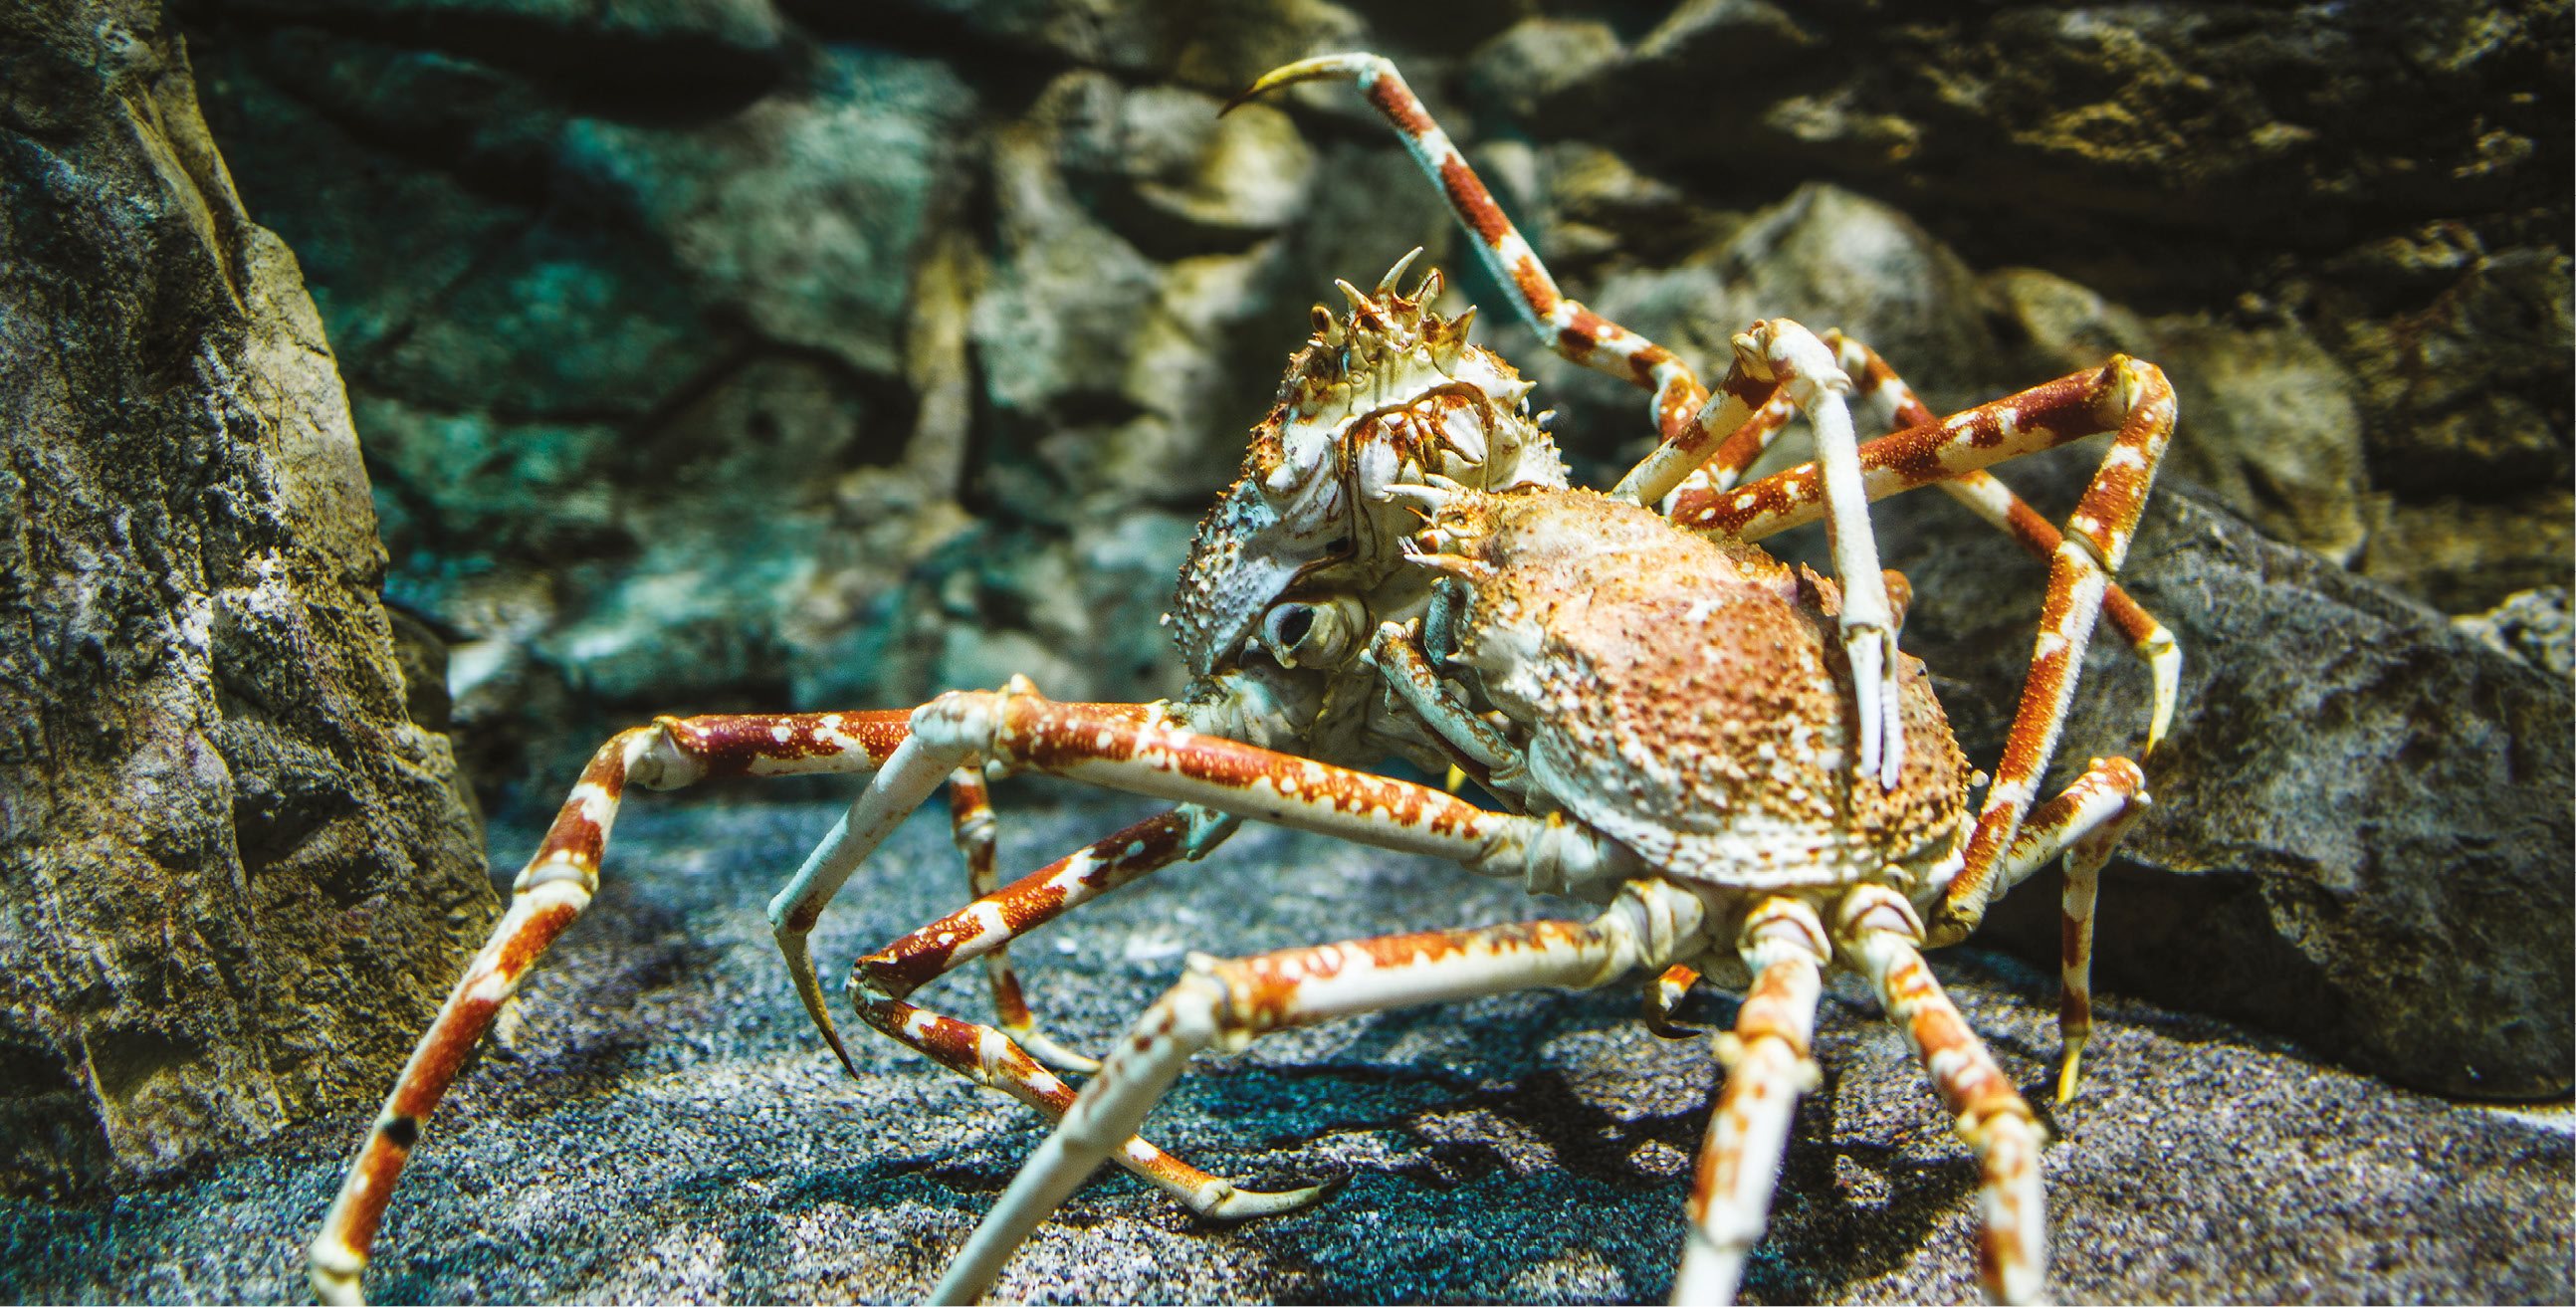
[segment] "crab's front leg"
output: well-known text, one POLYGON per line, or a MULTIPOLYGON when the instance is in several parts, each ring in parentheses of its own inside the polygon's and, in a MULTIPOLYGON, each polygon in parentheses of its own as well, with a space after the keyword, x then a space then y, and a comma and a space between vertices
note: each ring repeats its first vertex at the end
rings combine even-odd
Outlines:
POLYGON ((318 1298, 333 1303, 361 1301, 361 1278, 384 1210, 426 1118, 434 1111, 472 1051, 537 959, 588 905, 597 891, 600 861, 627 785, 669 790, 718 776, 872 772, 897 752, 908 734, 907 714, 897 711, 667 718, 620 734, 597 750, 527 867, 514 882, 512 902, 423 1035, 371 1127, 309 1250, 308 1276, 318 1298))
MULTIPOLYGON (((859 1015, 874 1029, 986 1087, 1002 1092, 1057 1120, 1076 1098, 1073 1089, 1030 1055, 1023 1038, 1006 1026, 1000 1029, 963 1021, 908 1001, 917 989, 960 965, 1001 956, 1011 941, 1098 896, 1177 862, 1200 857, 1226 839, 1239 824, 1233 816, 1184 805, 1117 831, 858 960, 852 971, 849 991, 859 1015)), ((1253 1191, 1213 1176, 1139 1138, 1129 1140, 1116 1156, 1120 1164, 1210 1219, 1238 1219, 1290 1210, 1322 1195, 1321 1186, 1278 1192, 1253 1191)))
POLYGON ((1517 811, 1526 805, 1529 781, 1526 757, 1499 730, 1471 710, 1448 685, 1422 646, 1423 639, 1405 624, 1382 623, 1368 654, 1390 692, 1464 764, 1472 765, 1481 786, 1517 811))
POLYGON ((1698 1160, 1688 1204, 1691 1234, 1672 1293, 1673 1304, 1731 1303, 1739 1286, 1746 1257, 1763 1233, 1797 1101, 1818 1084, 1819 1072, 1809 1056, 1824 967, 1832 958, 1825 927, 1812 906, 1792 898, 1771 898, 1755 906, 1738 932, 1737 953, 1754 978, 1732 1033, 1719 1037, 1718 1054, 1726 1078, 1698 1160))
POLYGON ((1704 949, 1705 906, 1697 895, 1661 880, 1628 883, 1606 913, 1591 923, 1551 921, 1393 936, 1320 947, 1292 949, 1232 962, 1193 957, 1190 974, 1147 1011, 960 1251, 929 1300, 944 1303, 971 1302, 992 1283, 1014 1249, 1136 1130, 1194 1054, 1212 1046, 1240 1048, 1260 1033, 1364 1013, 1543 987, 1586 988, 1605 984, 1644 966, 1661 966, 1704 949))

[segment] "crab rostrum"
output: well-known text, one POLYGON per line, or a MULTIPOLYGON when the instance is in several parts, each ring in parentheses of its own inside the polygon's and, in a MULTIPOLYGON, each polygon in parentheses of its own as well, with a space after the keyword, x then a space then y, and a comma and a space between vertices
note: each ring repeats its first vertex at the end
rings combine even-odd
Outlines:
POLYGON ((1991 1294, 2018 1302, 2041 1294, 2045 1249, 2037 1119, 1932 978, 1919 950, 1965 937, 1995 898, 2062 854, 2066 861, 2060 1095, 2071 1094, 2091 1019, 2087 983, 2097 869, 2148 800, 2134 762, 2098 758, 2045 804, 2037 796, 2096 619, 2107 616, 2155 672, 2150 749, 2170 718, 2180 656, 2168 634, 2113 584, 2174 421, 2173 392, 2154 366, 2127 357, 1940 420, 1863 344, 1777 318, 1748 327, 1713 393, 1675 355, 1566 298, 1390 64, 1364 53, 1304 61, 1271 73, 1246 94, 1319 77, 1354 81, 1443 190, 1520 317, 1552 348, 1647 390, 1660 444, 1606 494, 1571 487, 1524 379, 1436 308, 1438 273, 1400 292, 1401 263, 1370 292, 1340 283, 1345 313, 1321 308, 1235 483, 1202 522, 1168 621, 1193 679, 1178 699, 1148 704, 1056 703, 1019 678, 998 691, 950 693, 914 710, 661 718, 602 745, 516 886, 512 905, 417 1047, 311 1247, 311 1281, 324 1299, 354 1301, 379 1219, 422 1124, 530 966, 593 898, 610 824, 628 784, 667 789, 714 777, 825 772, 867 777, 865 789, 769 906, 786 971, 829 1047, 849 1065, 806 942, 826 904, 892 829, 944 784, 975 901, 857 961, 849 995, 866 1025, 1059 1122, 933 1290, 938 1301, 967 1301, 990 1286, 1018 1245, 1099 1165, 1114 1161, 1208 1217, 1252 1217, 1316 1202, 1322 1188, 1259 1193, 1200 1170, 1139 1137, 1147 1113, 1196 1051, 1351 1014, 1537 987, 1641 983, 1656 1028, 1703 973, 1748 989, 1733 1030, 1717 1037, 1726 1077, 1691 1188, 1677 1302, 1728 1300, 1761 1233, 1798 1097, 1817 1082, 1809 1048, 1823 973, 1846 967, 1874 988, 1983 1172, 1981 1264, 1991 1294), (1101 1062, 1061 1046, 1040 1031, 1007 960, 1007 944, 1109 890, 1216 848, 1247 817, 1457 863, 1601 906, 1595 919, 1440 929, 1191 965, 1101 1062), (2049 564, 2038 637, 2017 714, 1982 800, 1920 665, 1895 647, 1908 589, 1877 566, 1867 502, 1939 484, 2049 564), (1155 797, 1173 806, 1005 885, 996 876, 989 778, 1039 772, 1155 797), (2114 439, 2062 533, 1982 469, 2100 432, 2114 439), (909 1001, 931 979, 980 959, 997 1019, 974 1023, 909 1001), (1780 564, 1755 542, 1820 519, 1831 535, 1832 578, 1780 564), (1752 481, 1746 469, 1800 417, 1815 439, 1816 460, 1752 481), (1454 780, 1448 790, 1372 774, 1391 755, 1454 780), (1853 402, 1894 433, 1859 440, 1853 402))

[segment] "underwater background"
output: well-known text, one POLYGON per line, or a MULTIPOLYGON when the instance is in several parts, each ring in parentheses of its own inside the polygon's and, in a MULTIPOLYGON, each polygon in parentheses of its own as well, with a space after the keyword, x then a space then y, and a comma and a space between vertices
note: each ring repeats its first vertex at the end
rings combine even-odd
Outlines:
MULTIPOLYGON (((217 0, 90 6, 58 0, 0 23, 10 461, 0 828, 10 881, 0 1071, 0 1297, 295 1298, 300 1252, 370 1109, 493 912, 506 882, 600 740, 661 713, 899 707, 1023 674, 1056 699, 1153 700, 1187 681, 1159 620, 1196 521, 1234 476, 1310 312, 1422 246, 1490 347, 1534 377, 1580 483, 1606 486, 1654 443, 1644 395, 1539 347, 1384 122, 1343 84, 1299 86, 1218 115, 1263 70, 1311 53, 1368 48, 1393 58, 1573 296, 1719 376, 1732 332, 1780 315, 1866 340, 1945 413, 2130 352, 2174 379, 2182 420, 2124 583, 2183 644, 2183 708, 2146 772, 2157 800, 2105 877, 2093 1080, 2051 1123, 2057 1290, 2073 1297, 2568 1299, 2571 1245, 2571 820, 2571 15, 2564 3, 1372 3, 1361 0, 217 0), (219 475, 168 454, 310 413, 341 447, 219 475), (346 701, 316 691, 343 631, 368 649, 346 701), (199 687, 137 708, 106 691, 177 670, 199 687)), ((779 975, 760 909, 848 790, 807 780, 634 803, 600 900, 530 983, 521 1044, 470 1069, 395 1202, 372 1285, 386 1298, 917 1296, 1036 1140, 1035 1117, 863 1033, 856 1084, 817 1047, 779 975)), ((1074 1298, 1641 1299, 1666 1293, 1714 1059, 1647 1036, 1622 992, 1517 998, 1284 1035, 1184 1081, 1160 1140, 1227 1174, 1356 1177, 1316 1212, 1212 1234, 1128 1179, 1095 1184, 1016 1266, 1004 1292, 1074 1298)), ((1177 973, 1182 958, 1558 912, 1449 869, 1266 832, 1063 923, 1029 948, 1033 1002, 1077 1043, 1106 1041, 1177 973)), ((1825 1090, 1799 1123, 1752 1297, 1970 1298, 1975 1175, 1858 989, 1828 999, 1825 1090)), ((1970 760, 1992 765, 2028 659, 2044 569, 1939 494, 1878 504, 1881 547, 1914 587, 1902 643, 1929 665, 1970 760)), ((2050 1074, 2057 918, 2054 877, 2027 886, 1942 974, 2025 1089, 2050 1074)), ((963 902, 965 882, 928 818, 907 830, 815 937, 826 970, 963 902)), ((2059 767, 2140 748, 2148 681, 2130 650, 2101 639, 2087 664, 2059 767)), ((1006 862, 1033 867, 1134 815, 1092 796, 1005 789, 1006 862)), ((2089 444, 1998 471, 2054 518, 2102 456, 2089 444)))

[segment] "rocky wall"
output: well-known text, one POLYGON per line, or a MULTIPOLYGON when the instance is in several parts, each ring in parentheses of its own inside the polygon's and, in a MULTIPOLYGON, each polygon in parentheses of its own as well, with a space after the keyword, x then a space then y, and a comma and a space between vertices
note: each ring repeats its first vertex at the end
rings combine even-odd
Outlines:
POLYGON ((286 243, 247 216, 201 119, 181 41, 152 3, 17 5, 0 14, 0 1189, 74 1189, 152 1179, 259 1140, 318 1110, 355 1108, 379 1094, 497 906, 481 858, 479 821, 445 737, 407 711, 441 701, 434 641, 406 669, 377 592, 385 559, 332 349, 286 243))

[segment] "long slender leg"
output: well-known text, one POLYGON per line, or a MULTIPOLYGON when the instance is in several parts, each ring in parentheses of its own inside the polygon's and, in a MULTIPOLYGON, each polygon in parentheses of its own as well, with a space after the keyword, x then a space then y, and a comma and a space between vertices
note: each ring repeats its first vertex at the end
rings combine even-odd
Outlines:
MULTIPOLYGON (((2149 666, 2154 686, 2154 704, 2144 753, 2152 753, 2168 730, 2178 701, 2182 655, 2172 634, 2115 582, 2106 595, 2103 612, 2149 666)), ((2046 562, 2063 540, 2058 529, 1990 472, 1973 471, 1939 484, 1941 489, 2021 545, 2033 557, 2046 562)), ((1881 411, 1892 430, 1933 424, 1938 420, 1884 359, 1864 343, 1828 331, 1825 338, 1856 385, 1858 398, 1881 411)), ((1727 478, 1721 488, 1735 483, 1727 478)))
POLYGON ((1809 1055, 1823 967, 1831 958, 1826 933, 1813 908, 1795 899, 1773 898, 1755 907, 1739 933, 1738 952, 1755 978, 1732 1033, 1719 1038, 1719 1057, 1727 1076, 1699 1158, 1687 1209, 1695 1238, 1687 1245, 1671 1298, 1676 1305, 1731 1303, 1741 1280, 1745 1258, 1762 1236, 1797 1100, 1818 1083, 1818 1072, 1809 1055))
POLYGON ((1855 772, 1865 776, 1875 772, 1883 788, 1894 788, 1903 753, 1896 671, 1896 626, 1869 519, 1858 446, 1846 399, 1852 385, 1823 343, 1794 321, 1776 319, 1758 323, 1735 340, 1739 359, 1765 368, 1808 419, 1815 438, 1830 548, 1842 594, 1839 629, 1848 659, 1858 713, 1855 772))
MULTIPOLYGON (((1073 1103, 1075 1091, 1034 1058, 1012 1031, 957 1020, 905 1001, 919 986, 979 957, 989 965, 1011 940, 1096 897, 1178 861, 1200 857, 1238 828, 1237 818, 1184 806, 1124 828, 858 960, 850 984, 857 1012, 875 1029, 987 1087, 1009 1094, 1055 1120, 1073 1103)), ((1320 1187, 1272 1194, 1250 1191, 1190 1166, 1142 1140, 1129 1140, 1116 1157, 1122 1165, 1177 1197, 1201 1215, 1230 1219, 1278 1212, 1320 1196, 1320 1187)))
POLYGON ((1238 1048, 1262 1032, 1360 1013, 1549 986, 1585 988, 1607 983, 1642 966, 1659 966, 1702 947, 1703 905, 1695 895, 1659 881, 1631 882, 1605 914, 1588 925, 1563 920, 1405 935, 1272 953, 1229 963, 1194 958, 1191 972, 1148 1010, 977 1229, 930 1297, 935 1303, 969 1302, 990 1285, 1013 1250, 1135 1130, 1197 1051, 1213 1046, 1238 1048))
MULTIPOLYGON (((843 1065, 857 1074, 832 1018, 811 958, 808 938, 828 902, 864 858, 943 781, 977 755, 973 750, 928 747, 908 734, 880 762, 870 782, 767 907, 775 941, 807 1013, 843 1065)), ((1159 714, 1158 706, 1149 704, 1061 705, 1095 721, 1131 724, 1146 722, 1159 714)), ((904 715, 906 731, 923 709, 904 715)))
POLYGON ((599 863, 627 784, 667 790, 717 776, 873 772, 897 750, 910 731, 903 711, 668 718, 621 733, 597 750, 529 864, 514 883, 513 901, 418 1043, 359 1151, 309 1250, 309 1277, 316 1295, 326 1302, 361 1302, 360 1281, 379 1222, 425 1118, 435 1109, 475 1045, 538 957, 590 902, 596 892, 599 863))
MULTIPOLYGON (((967 766, 952 773, 949 783, 953 838, 968 866, 971 892, 980 898, 991 895, 1000 887, 996 870, 996 822, 985 777, 980 767, 967 766)), ((999 1028, 1031 1055, 1051 1068, 1085 1074, 1098 1069, 1094 1060, 1059 1044, 1039 1030, 1004 946, 996 944, 982 959, 999 1028)))
POLYGON ((1838 913, 1837 941, 1843 954, 1873 985, 1889 1017, 1917 1054, 1945 1111, 1978 1158, 1982 1175, 1980 1268, 1989 1296, 2006 1303, 2035 1302, 2042 1287, 2046 1263, 2044 1198, 2039 1165, 2041 1130, 2029 1107, 1941 989, 1921 957, 1922 927, 1904 898, 1881 886, 1864 886, 1847 895, 1838 913))
POLYGON ((2090 970, 2096 890, 2100 868, 2134 821, 2151 805, 2137 764, 2125 758, 2097 759, 2057 797, 2033 810, 2025 819, 1997 869, 2005 886, 2017 885, 2061 851, 2065 856, 2062 933, 2060 1030, 2063 1046, 2058 1092, 2060 1102, 2073 1098, 2082 1054, 2091 1032, 2090 970))
POLYGON ((810 1017, 839 1046, 804 939, 832 897, 869 853, 956 768, 971 758, 1236 814, 1381 847, 1457 860, 1482 874, 1523 877, 1536 890, 1554 891, 1623 878, 1637 867, 1633 854, 1572 824, 1485 810, 1434 788, 1384 778, 1190 731, 1160 720, 1145 706, 1068 704, 1045 700, 1022 678, 1003 691, 947 693, 911 714, 911 736, 889 755, 863 792, 768 907, 775 934, 810 1017))
MULTIPOLYGON (((2120 357, 2096 372, 2075 374, 1930 424, 1871 441, 1859 450, 1869 496, 1883 497, 2103 431, 2116 431, 2114 442, 2069 520, 2067 534, 2052 554, 2039 636, 2012 729, 1959 873, 1934 918, 1933 943, 1950 944, 1970 932, 1999 887, 1994 871, 2034 798, 2036 781, 2052 756, 2078 669, 2111 579, 2126 556, 2152 478, 2173 430, 2175 403, 2170 385, 2152 364, 2120 357)), ((1822 515, 1821 470, 1811 462, 1717 496, 1676 495, 1672 516, 1681 525, 1757 540, 1822 515)))
POLYGON ((1389 60, 1375 54, 1355 53, 1306 59, 1269 71, 1227 105, 1229 109, 1275 88, 1307 80, 1348 79, 1390 124, 1429 179, 1441 188, 1458 220, 1475 239, 1477 254, 1497 282, 1512 296, 1515 309, 1537 335, 1565 358, 1629 381, 1653 393, 1652 413, 1658 433, 1667 441, 1687 441, 1706 396, 1691 369, 1669 350, 1604 318, 1563 295, 1525 238, 1517 231, 1445 132, 1438 126, 1389 60))

